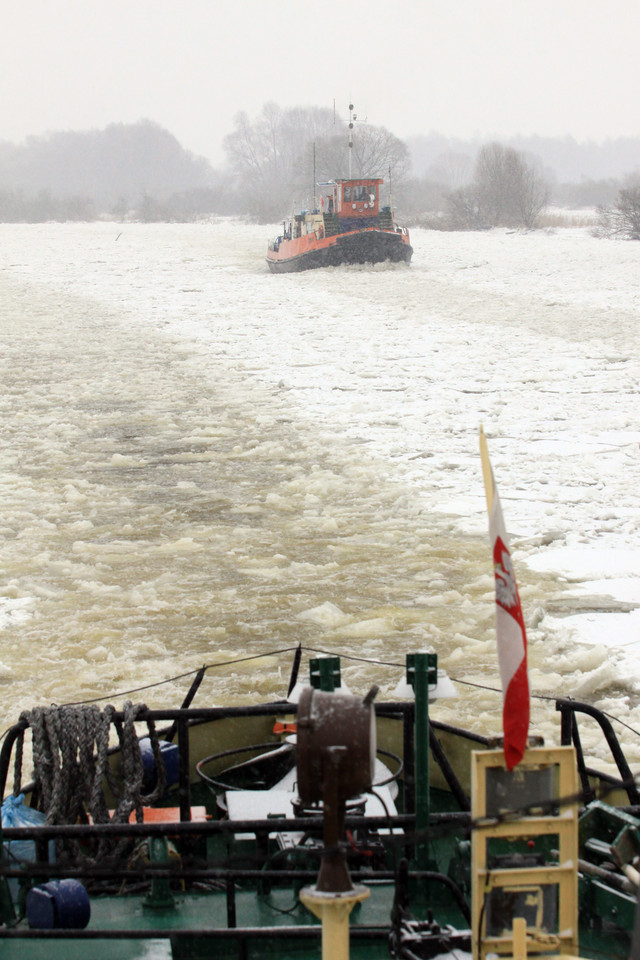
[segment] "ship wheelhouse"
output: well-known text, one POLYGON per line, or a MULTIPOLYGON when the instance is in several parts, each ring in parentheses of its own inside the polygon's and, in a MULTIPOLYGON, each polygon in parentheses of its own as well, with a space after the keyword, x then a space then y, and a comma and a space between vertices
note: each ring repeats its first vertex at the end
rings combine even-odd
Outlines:
POLYGON ((340 218, 364 218, 378 215, 379 205, 379 187, 383 180, 377 177, 376 179, 342 180, 337 180, 337 213, 340 218))

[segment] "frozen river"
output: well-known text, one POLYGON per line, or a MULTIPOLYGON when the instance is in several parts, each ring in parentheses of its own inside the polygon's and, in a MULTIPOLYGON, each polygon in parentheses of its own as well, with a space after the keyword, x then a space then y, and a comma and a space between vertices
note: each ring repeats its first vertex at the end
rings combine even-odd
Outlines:
MULTIPOLYGON (((295 645, 402 663, 406 652, 432 647, 451 676, 480 686, 458 685, 460 700, 439 702, 433 713, 485 732, 499 732, 501 707, 494 635, 493 583, 478 445, 478 426, 484 425, 511 540, 529 636, 530 680, 533 694, 589 699, 640 730, 640 424, 640 244, 596 240, 584 232, 443 234, 414 230, 412 267, 342 268, 274 278, 262 259, 270 229, 223 221, 196 225, 0 225, 0 362, 2 366, 0 665, 2 727, 32 704, 105 696, 218 663, 295 645)), ((287 661, 273 657, 208 671, 205 686, 210 702, 286 693, 287 661)), ((390 694, 403 671, 344 660, 344 675, 354 691, 374 679, 390 694)), ((533 700, 532 731, 553 737, 558 725, 552 702, 533 700)), ((640 737, 620 727, 634 758, 640 760, 640 737)), ((136 697, 152 704, 168 696, 162 687, 136 697)), ((169 695, 179 702, 189 680, 182 679, 169 695)))

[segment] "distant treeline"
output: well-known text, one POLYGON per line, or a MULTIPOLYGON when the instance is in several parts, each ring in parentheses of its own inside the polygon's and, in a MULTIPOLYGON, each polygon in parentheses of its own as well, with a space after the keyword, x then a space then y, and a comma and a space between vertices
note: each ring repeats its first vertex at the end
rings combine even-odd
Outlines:
MULTIPOLYGON (((112 124, 103 130, 57 132, 27 139, 22 145, 0 142, 0 222, 38 222, 51 220, 134 219, 144 221, 188 221, 210 216, 238 215, 272 223, 291 212, 291 201, 302 202, 315 163, 327 165, 326 175, 346 176, 341 166, 346 140, 333 115, 316 108, 285 110, 268 103, 255 121, 240 113, 225 141, 227 163, 223 169, 214 169, 210 162, 185 150, 171 133, 147 119, 134 124, 112 124)), ((403 142, 383 128, 362 126, 354 152, 361 167, 353 172, 386 177, 391 167, 396 211, 412 220, 446 210, 450 197, 473 184, 482 143, 449 139, 433 134, 403 142)), ((571 139, 528 138, 503 142, 531 160, 546 182, 551 203, 574 208, 611 205, 640 169, 640 139, 625 138, 600 144, 579 144, 571 139)))
MULTIPOLYGON (((580 142, 569 136, 556 138, 536 136, 499 138, 503 146, 510 147, 528 156, 536 157, 544 169, 548 179, 555 183, 604 182, 621 178, 640 169, 640 137, 624 137, 612 138, 600 143, 593 141, 580 142)), ((439 167, 443 157, 457 155, 473 159, 487 140, 465 140, 445 137, 436 133, 407 138, 407 143, 411 153, 415 176, 422 177, 439 167)))
POLYGON ((151 220, 174 219, 183 220, 212 212, 234 213, 235 206, 223 176, 215 171, 207 160, 185 151, 174 136, 156 124, 146 120, 133 124, 112 124, 105 129, 80 132, 68 131, 28 138, 23 145, 0 142, 0 221, 86 220, 108 215, 121 219, 132 216, 151 220))
POLYGON ((33 196, 22 188, 0 190, 0 222, 21 222, 32 223, 52 221, 88 221, 112 219, 118 221, 132 220, 146 222, 186 222, 198 220, 208 216, 223 216, 246 215, 229 191, 220 186, 210 187, 197 187, 164 195, 155 195, 145 192, 130 200, 122 196, 114 204, 104 205, 90 198, 77 195, 65 196, 54 195, 49 188, 40 189, 33 196))

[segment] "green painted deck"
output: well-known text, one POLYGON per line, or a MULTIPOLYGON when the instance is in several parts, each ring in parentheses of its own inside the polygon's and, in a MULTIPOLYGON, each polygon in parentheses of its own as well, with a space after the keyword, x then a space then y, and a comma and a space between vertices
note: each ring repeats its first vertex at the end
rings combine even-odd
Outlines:
MULTIPOLYGON (((237 938, 211 929, 227 927, 225 892, 177 896, 174 909, 160 911, 143 907, 139 896, 92 898, 92 914, 88 929, 94 938, 98 932, 119 929, 151 932, 161 930, 174 935, 174 951, 172 955, 170 940, 125 939, 3 939, 0 945, 0 956, 5 960, 48 960, 55 957, 70 960, 159 960, 166 958, 245 957, 270 957, 287 958, 320 956, 320 927, 318 921, 295 899, 291 889, 280 888, 258 897, 253 890, 236 891, 237 926, 252 929, 267 928, 273 939, 269 941, 264 934, 251 934, 247 939, 244 953, 239 953, 237 938), (180 934, 187 928, 212 931, 211 935, 201 940, 180 934), (301 937, 291 937, 291 928, 300 930, 301 937), (276 938, 277 928, 283 929, 284 937, 276 938)), ((371 897, 352 912, 352 926, 370 928, 361 935, 355 933, 352 944, 352 958, 359 960, 387 957, 386 935, 393 896, 393 885, 386 884, 371 886, 371 897), (375 937, 373 927, 378 927, 379 934, 375 937)))

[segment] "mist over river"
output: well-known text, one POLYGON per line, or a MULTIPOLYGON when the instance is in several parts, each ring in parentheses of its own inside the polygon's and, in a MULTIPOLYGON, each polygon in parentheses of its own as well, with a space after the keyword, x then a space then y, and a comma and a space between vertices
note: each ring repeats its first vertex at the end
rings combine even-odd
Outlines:
MULTIPOLYGON (((375 681, 391 696, 408 652, 432 647, 457 686, 460 698, 436 703, 434 715, 486 733, 500 732, 501 707, 494 627, 494 589, 478 444, 478 427, 483 423, 503 504, 528 630, 531 692, 587 699, 640 730, 640 429, 637 416, 640 379, 640 244, 597 241, 585 232, 444 234, 415 230, 412 267, 338 268, 286 276, 270 276, 263 258, 271 229, 224 221, 189 225, 97 224, 0 225, 0 565, 0 728, 33 705, 101 697, 120 704, 119 693, 210 665, 296 646, 385 661, 384 667, 345 658, 342 673, 354 693, 375 681)), ((197 702, 220 703, 285 695, 291 654, 209 669, 197 702)), ((556 740, 558 723, 552 700, 533 699, 531 732, 556 740)), ((150 705, 180 702, 191 678, 134 695, 150 705)), ((619 725, 631 759, 640 761, 640 736, 619 725)))

